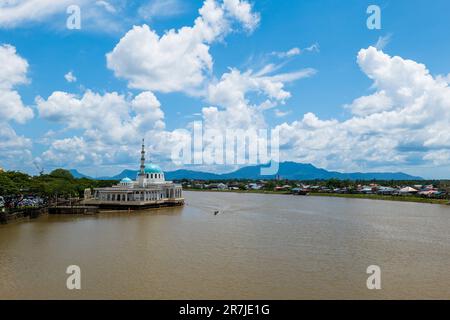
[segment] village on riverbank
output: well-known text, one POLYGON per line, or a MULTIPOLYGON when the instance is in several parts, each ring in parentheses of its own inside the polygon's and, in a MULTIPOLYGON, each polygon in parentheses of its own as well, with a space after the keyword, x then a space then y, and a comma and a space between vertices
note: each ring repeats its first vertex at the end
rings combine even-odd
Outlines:
POLYGON ((354 181, 346 180, 331 179, 327 180, 296 181, 286 180, 255 180, 217 181, 185 180, 181 182, 185 190, 202 191, 238 192, 255 193, 288 194, 297 195, 326 196, 338 197, 359 198, 418 202, 439 203, 448 203, 450 199, 450 181, 446 180, 434 180, 426 181, 422 180, 414 181, 398 181, 394 180, 388 181, 354 181))

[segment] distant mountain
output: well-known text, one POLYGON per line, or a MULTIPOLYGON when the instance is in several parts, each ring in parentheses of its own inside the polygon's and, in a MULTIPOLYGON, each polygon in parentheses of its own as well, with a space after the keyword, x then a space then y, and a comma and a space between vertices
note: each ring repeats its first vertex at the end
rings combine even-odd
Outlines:
POLYGON ((96 179, 99 180, 122 180, 123 178, 127 178, 127 177, 133 180, 136 178, 139 171, 137 170, 131 170, 125 169, 127 170, 123 170, 120 174, 110 177, 101 177, 96 179))
POLYGON ((184 179, 197 180, 215 180, 224 179, 223 175, 211 173, 201 172, 189 170, 178 170, 170 172, 165 172, 165 178, 169 180, 180 180, 184 179))
MULTIPOLYGON (((341 173, 318 168, 310 164, 306 164, 291 162, 279 163, 279 169, 277 175, 284 179, 293 180, 312 180, 316 179, 323 180, 329 179, 352 180, 422 180, 422 178, 409 175, 401 172, 393 173, 389 172, 361 173, 341 173)), ((262 168, 268 165, 258 165, 256 166, 244 167, 234 172, 222 175, 222 178, 227 179, 271 179, 276 178, 276 175, 270 176, 262 176, 260 173, 262 168)))
MULTIPOLYGON (((244 167, 230 173, 220 174, 211 173, 188 170, 178 170, 170 172, 165 172, 165 176, 167 180, 179 180, 183 179, 196 180, 247 179, 274 179, 279 175, 282 179, 295 180, 325 180, 333 178, 343 180, 423 180, 423 178, 399 172, 394 173, 390 172, 360 173, 341 173, 318 168, 310 164, 306 164, 291 162, 284 162, 279 164, 278 175, 265 176, 261 176, 261 168, 268 166, 266 165, 259 165, 244 167)), ((138 173, 138 170, 124 170, 118 175, 111 177, 106 177, 96 178, 99 180, 120 180, 126 177, 135 179, 138 173)), ((81 177, 88 177, 79 173, 75 170, 71 170, 72 174, 76 177, 73 171, 81 177)))
POLYGON ((92 178, 79 172, 75 169, 72 169, 68 171, 72 174, 72 176, 77 179, 85 178, 92 179, 92 178))

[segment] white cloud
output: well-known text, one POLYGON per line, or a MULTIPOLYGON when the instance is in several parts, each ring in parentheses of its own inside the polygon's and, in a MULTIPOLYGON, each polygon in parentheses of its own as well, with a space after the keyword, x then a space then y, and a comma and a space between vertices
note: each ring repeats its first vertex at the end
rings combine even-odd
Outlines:
POLYGON ((113 5, 106 1, 100 0, 102 1, 96 1, 95 4, 103 8, 110 13, 116 13, 117 11, 115 7, 113 5))
POLYGON ((0 2, 0 27, 10 28, 30 22, 41 21, 58 12, 64 12, 69 5, 73 4, 77 4, 82 1, 72 0, 62 0, 58 1, 50 0, 15 0, 13 1, 4 1, 0 2))
POLYGON ((87 90, 81 98, 65 92, 55 92, 46 100, 40 97, 35 100, 39 111, 40 117, 52 121, 58 122, 63 124, 69 129, 79 129, 84 130, 84 136, 92 140, 98 139, 110 144, 125 144, 134 141, 138 141, 140 136, 147 130, 160 129, 164 127, 163 119, 164 115, 160 108, 159 102, 151 92, 143 92, 130 101, 123 96, 115 92, 109 93, 102 95, 87 90))
POLYGON ((67 82, 72 83, 72 82, 76 82, 77 80, 76 76, 74 75, 72 71, 69 71, 68 73, 64 75, 64 79, 65 78, 67 82))
POLYGON ((24 123, 32 118, 33 118, 33 112, 31 108, 24 106, 21 98, 18 92, 14 90, 14 87, 18 85, 27 83, 28 81, 26 76, 28 68, 28 62, 17 54, 15 47, 8 45, 0 45, 0 64, 3 66, 0 69, 0 123, 10 120, 13 120, 19 123, 24 123))
POLYGON ((8 45, 0 45, 0 146, 0 160, 3 166, 9 169, 17 169, 19 164, 24 163, 31 158, 31 141, 25 137, 17 135, 9 122, 12 121, 22 124, 34 117, 33 110, 23 104, 21 97, 15 89, 17 85, 25 84, 29 82, 27 78, 28 62, 17 54, 15 47, 8 45))
POLYGON ((147 19, 151 19, 155 17, 167 17, 179 15, 183 13, 186 10, 185 5, 181 0, 152 0, 142 5, 138 10, 138 13, 142 18, 147 19))
POLYGON ((225 9, 225 13, 228 13, 231 17, 236 19, 243 24, 247 31, 253 31, 258 25, 260 21, 260 15, 252 12, 252 8, 250 4, 246 1, 238 0, 224 0, 223 8, 225 9))
POLYGON ((301 50, 301 49, 296 47, 284 52, 273 52, 272 55, 274 55, 280 58, 287 58, 292 57, 298 55, 300 55, 302 51, 301 50))
MULTIPOLYGON (((126 163, 136 164, 135 154, 139 147, 140 138, 145 136, 152 155, 162 159, 170 159, 173 145, 190 138, 181 130, 165 131, 164 117, 160 103, 152 92, 144 92, 133 98, 126 98, 116 93, 99 94, 88 91, 81 97, 63 92, 54 92, 47 100, 38 97, 36 101, 41 118, 63 124, 68 130, 81 130, 82 132, 70 138, 51 140, 48 150, 42 154, 41 159, 47 165, 55 166, 76 167, 92 165, 114 165, 126 163)), ((213 106, 203 108, 201 114, 204 124, 205 133, 223 132, 227 129, 253 129, 266 127, 263 112, 267 109, 283 103, 291 96, 284 88, 285 83, 313 74, 306 72, 294 72, 290 74, 269 75, 248 71, 243 73, 236 69, 231 69, 229 73, 224 74, 221 79, 209 85, 205 99, 213 106), (255 93, 262 98, 262 103, 251 104, 249 94, 255 93)), ((212 142, 205 138, 205 146, 212 142)))
POLYGON ((351 110, 354 115, 361 116, 369 115, 377 112, 388 111, 393 107, 393 103, 390 97, 386 93, 385 91, 381 90, 369 96, 363 96, 359 98, 355 99, 351 105, 346 105, 345 107, 351 110))
POLYGON ((383 50, 390 42, 392 37, 392 34, 388 34, 385 36, 380 36, 378 39, 376 45, 375 43, 375 48, 379 50, 383 50))
POLYGON ((296 56, 294 55, 299 55, 301 52, 302 51, 298 48, 294 48, 286 52, 286 56, 289 57, 296 56))
POLYGON ((295 47, 285 52, 272 52, 272 55, 276 56, 279 58, 290 58, 301 54, 305 52, 318 52, 320 51, 319 46, 317 43, 315 43, 304 49, 301 49, 297 47, 295 47))
POLYGON ((0 28, 4 28, 9 29, 19 27, 32 27, 36 24, 42 24, 50 26, 52 30, 66 30, 66 21, 69 16, 67 12, 67 8, 72 5, 77 5, 81 8, 82 31, 92 31, 105 33, 122 32, 126 25, 132 24, 135 19, 126 12, 125 8, 126 2, 122 0, 101 1, 87 0, 12 0, 0 2, 0 28))
POLYGON ((285 157, 294 160, 313 163, 324 167, 345 170, 357 170, 381 167, 399 168, 410 165, 423 165, 429 161, 449 165, 450 135, 450 90, 448 83, 432 76, 423 64, 396 56, 392 57, 373 47, 360 50, 357 63, 367 76, 374 81, 375 92, 371 95, 355 99, 349 107, 355 115, 346 121, 322 120, 312 113, 306 114, 303 119, 290 124, 286 123, 278 126, 282 138, 285 157))
POLYGON ((246 93, 253 92, 262 93, 268 97, 271 101, 276 101, 280 103, 284 103, 286 99, 290 98, 291 94, 284 89, 284 83, 294 81, 303 78, 312 76, 315 72, 313 69, 309 69, 283 74, 274 75, 270 76, 260 71, 255 73, 249 71, 242 73, 236 69, 231 69, 229 73, 225 73, 222 77, 219 82, 210 84, 208 88, 208 100, 210 103, 226 107, 230 107, 242 104, 247 104, 246 93))
POLYGON ((290 114, 292 112, 288 111, 284 111, 277 109, 275 109, 274 112, 275 116, 279 118, 285 117, 286 116, 290 114))
POLYGON ((46 99, 39 97, 35 99, 41 118, 54 122, 62 124, 66 130, 74 130, 81 131, 81 134, 68 138, 51 140, 49 149, 40 156, 42 162, 48 165, 63 166, 76 163, 85 165, 90 161, 97 165, 127 161, 138 146, 141 137, 150 137, 155 138, 165 128, 164 117, 160 103, 152 92, 143 92, 131 99, 114 92, 102 95, 91 91, 87 91, 80 97, 64 92, 55 92, 46 99))
POLYGON ((290 92, 286 91, 284 87, 286 83, 292 81, 311 76, 315 73, 310 70, 306 71, 304 70, 285 74, 269 75, 265 73, 271 68, 263 68, 266 72, 261 71, 256 72, 250 71, 242 72, 236 69, 232 69, 223 75, 220 80, 212 83, 208 87, 208 94, 206 99, 211 106, 202 109, 202 115, 204 135, 203 143, 205 148, 215 143, 215 137, 220 133, 223 137, 230 130, 237 132, 243 130, 249 132, 256 132, 260 129, 270 129, 266 123, 264 114, 266 110, 274 108, 279 105, 285 103, 291 96, 290 92))
POLYGON ((310 46, 304 49, 304 51, 313 52, 320 52, 320 47, 318 43, 315 43, 310 46))
POLYGON ((23 169, 22 164, 31 163, 32 157, 31 150, 32 144, 31 140, 17 134, 11 126, 7 123, 0 123, 0 161, 1 165, 4 169, 13 170, 23 169))
POLYGON ((0 60, 1 64, 0 73, 0 89, 6 90, 10 90, 13 86, 27 83, 28 81, 26 75, 28 68, 28 62, 17 54, 15 47, 10 45, 4 44, 0 46, 0 60))
POLYGON ((179 91, 192 93, 201 87, 213 68, 213 60, 209 52, 211 43, 220 40, 232 31, 232 24, 236 21, 244 25, 247 30, 254 30, 259 20, 259 16, 251 12, 251 6, 244 1, 225 1, 221 4, 214 0, 206 0, 199 11, 200 16, 196 19, 192 27, 184 27, 178 30, 170 30, 160 37, 148 25, 136 26, 125 35, 111 52, 107 54, 107 62, 108 68, 112 69, 117 77, 127 79, 130 87, 137 89, 164 92, 174 92, 179 91))

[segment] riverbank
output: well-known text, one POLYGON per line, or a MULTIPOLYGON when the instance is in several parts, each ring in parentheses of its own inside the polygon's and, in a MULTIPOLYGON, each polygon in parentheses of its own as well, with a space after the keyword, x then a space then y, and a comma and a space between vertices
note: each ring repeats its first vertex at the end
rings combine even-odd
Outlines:
POLYGON ((422 203, 439 204, 444 205, 449 203, 449 199, 436 199, 424 198, 412 196, 393 196, 385 195, 371 194, 373 195, 367 194, 344 194, 322 193, 311 193, 310 196, 335 197, 343 198, 366 199, 377 200, 392 201, 409 202, 422 203))
POLYGON ((48 212, 46 207, 40 207, 36 208, 27 208, 17 209, 10 211, 4 210, 0 211, 0 224, 9 224, 15 222, 20 222, 26 220, 34 219, 44 214, 47 214, 48 212))
MULTIPOLYGON (((326 197, 351 198, 356 199, 368 199, 373 200, 394 201, 407 202, 424 203, 445 205, 450 203, 448 199, 436 199, 424 198, 412 196, 392 196, 388 195, 368 194, 348 194, 326 193, 311 193, 307 196, 326 197)), ((260 190, 210 190, 190 189, 186 189, 183 191, 208 192, 238 193, 261 194, 293 195, 291 192, 283 192, 260 190)))

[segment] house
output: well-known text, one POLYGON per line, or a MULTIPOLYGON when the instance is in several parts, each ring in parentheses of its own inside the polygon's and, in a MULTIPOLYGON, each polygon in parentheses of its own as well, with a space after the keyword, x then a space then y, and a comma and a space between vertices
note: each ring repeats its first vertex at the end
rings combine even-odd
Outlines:
POLYGON ((405 187, 399 190, 399 192, 400 195, 408 195, 417 194, 418 190, 415 189, 411 187, 405 187))
POLYGON ((362 187, 359 191, 360 193, 367 194, 373 194, 374 192, 374 187, 369 186, 366 186, 362 187))
POLYGON ((309 195, 307 194, 311 191, 309 189, 299 188, 295 188, 291 190, 292 192, 292 194, 297 195, 309 195))
POLYGON ((251 183, 247 185, 247 189, 254 190, 258 190, 262 189, 263 186, 259 184, 255 183, 251 183))
POLYGON ((289 185, 283 185, 285 186, 281 186, 275 187, 275 191, 287 191, 292 189, 293 188, 289 185))
POLYGON ((216 184, 218 183, 213 183, 208 186, 208 189, 213 190, 227 190, 228 188, 229 187, 225 184, 221 183, 216 184))
POLYGON ((378 194, 385 195, 392 195, 397 191, 398 191, 397 189, 390 187, 388 187, 380 186, 377 191, 378 194))

